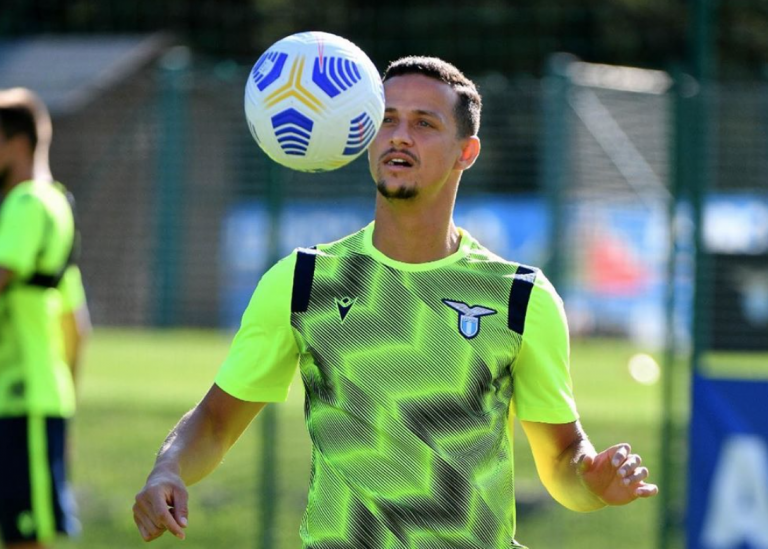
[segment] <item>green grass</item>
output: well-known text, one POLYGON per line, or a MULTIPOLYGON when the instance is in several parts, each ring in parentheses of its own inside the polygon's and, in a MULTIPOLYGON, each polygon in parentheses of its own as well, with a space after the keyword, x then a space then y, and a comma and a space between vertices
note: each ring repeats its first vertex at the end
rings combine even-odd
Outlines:
MULTIPOLYGON (((90 342, 81 378, 79 413, 73 424, 73 481, 85 529, 80 539, 59 542, 58 548, 123 549, 146 546, 133 526, 131 506, 151 467, 157 449, 175 422, 204 395, 227 351, 231 335, 204 331, 141 331, 98 329, 90 342)), ((148 547, 257 549, 260 505, 277 506, 278 538, 273 549, 298 549, 298 527, 305 504, 309 470, 309 440, 303 424, 303 389, 295 382, 288 403, 276 406, 278 419, 279 499, 268 502, 259 501, 259 443, 261 434, 258 417, 214 474, 190 489, 190 523, 184 543, 166 535, 148 547)), ((627 360, 636 351, 624 343, 612 341, 575 341, 572 352, 574 386, 584 426, 598 450, 618 442, 630 442, 654 472, 658 466, 658 425, 661 413, 660 386, 640 386, 627 374, 627 360)), ((573 549, 616 546, 629 549, 649 549, 656 546, 658 503, 653 500, 587 514, 569 512, 552 501, 538 481, 525 437, 518 425, 515 436, 518 501, 518 538, 533 549, 573 549)))

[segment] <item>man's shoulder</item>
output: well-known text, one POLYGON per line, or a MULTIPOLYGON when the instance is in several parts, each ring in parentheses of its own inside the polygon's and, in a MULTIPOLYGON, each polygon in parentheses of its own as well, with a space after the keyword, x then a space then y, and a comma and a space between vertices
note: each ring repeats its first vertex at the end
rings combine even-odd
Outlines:
POLYGON ((17 184, 8 194, 1 206, 5 209, 27 208, 32 209, 36 208, 41 210, 66 211, 70 210, 68 199, 62 186, 55 182, 44 182, 31 180, 17 184))
POLYGON ((42 223, 48 217, 45 197, 41 196, 30 182, 24 182, 15 186, 0 203, 0 214, 3 219, 11 220, 12 231, 27 230, 26 228, 36 226, 42 223))

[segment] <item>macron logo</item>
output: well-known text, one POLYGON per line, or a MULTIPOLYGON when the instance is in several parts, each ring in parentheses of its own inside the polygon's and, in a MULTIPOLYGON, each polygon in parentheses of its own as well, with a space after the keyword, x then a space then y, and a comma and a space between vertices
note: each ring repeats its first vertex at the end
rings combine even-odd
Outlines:
POLYGON ((356 298, 351 298, 346 296, 340 299, 335 297, 335 302, 337 306, 341 322, 343 323, 347 315, 356 301, 356 298))

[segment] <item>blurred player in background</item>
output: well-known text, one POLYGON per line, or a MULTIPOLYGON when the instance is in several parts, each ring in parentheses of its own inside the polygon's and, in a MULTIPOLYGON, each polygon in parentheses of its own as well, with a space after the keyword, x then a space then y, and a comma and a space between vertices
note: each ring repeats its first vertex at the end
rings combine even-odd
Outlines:
POLYGON ((369 166, 378 190, 374 224, 337 242, 295 252, 272 267, 259 282, 227 358, 206 397, 171 431, 134 506, 134 517, 143 538, 150 541, 168 530, 183 539, 188 510, 187 486, 210 474, 253 418, 269 402, 283 401, 298 364, 306 391, 306 420, 313 446, 311 487, 300 534, 306 549, 382 549, 386 548, 493 549, 523 547, 515 542, 514 464, 510 433, 513 417, 519 418, 530 441, 539 475, 552 496, 571 510, 588 511, 656 495, 657 487, 645 482, 649 472, 625 442, 596 453, 579 423, 569 375, 569 337, 561 300, 541 271, 496 257, 452 221, 460 175, 478 159, 481 99, 473 83, 454 67, 436 58, 405 58, 391 64, 384 76, 386 107, 383 124, 369 150, 369 166))
POLYGON ((71 534, 78 529, 73 500, 66 480, 66 422, 75 412, 75 380, 83 340, 90 326, 80 273, 75 263, 78 244, 72 201, 65 188, 52 179, 48 159, 52 130, 50 117, 43 102, 29 90, 18 88, 0 91, 0 442, 0 538, 8 549, 32 549, 45 547, 59 532, 71 534))

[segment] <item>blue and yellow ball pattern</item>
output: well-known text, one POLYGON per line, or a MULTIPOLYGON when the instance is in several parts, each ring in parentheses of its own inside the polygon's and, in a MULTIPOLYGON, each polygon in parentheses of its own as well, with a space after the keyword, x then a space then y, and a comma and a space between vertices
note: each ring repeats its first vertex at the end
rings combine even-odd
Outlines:
POLYGON ((336 169, 352 161, 367 149, 380 127, 384 109, 384 93, 380 75, 367 55, 349 40, 321 31, 293 34, 277 42, 258 59, 250 73, 245 90, 245 110, 247 123, 253 137, 265 153, 275 161, 289 168, 301 171, 316 172, 336 169))

